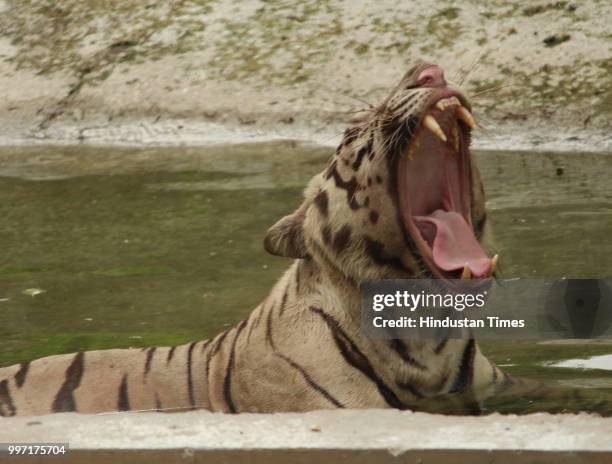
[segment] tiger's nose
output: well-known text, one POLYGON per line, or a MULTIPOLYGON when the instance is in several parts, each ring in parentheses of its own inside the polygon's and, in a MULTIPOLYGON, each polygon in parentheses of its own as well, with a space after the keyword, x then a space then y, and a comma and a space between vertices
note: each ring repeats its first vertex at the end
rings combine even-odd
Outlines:
POLYGON ((417 84, 421 86, 432 87, 442 87, 446 86, 446 82, 444 76, 444 71, 439 66, 435 65, 431 65, 422 71, 418 76, 417 80, 417 84))

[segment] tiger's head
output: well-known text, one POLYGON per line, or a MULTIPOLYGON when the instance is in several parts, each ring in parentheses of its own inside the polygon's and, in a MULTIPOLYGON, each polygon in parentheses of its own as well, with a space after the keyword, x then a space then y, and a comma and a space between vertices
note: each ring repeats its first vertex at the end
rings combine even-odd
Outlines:
POLYGON ((480 244, 486 219, 484 191, 479 172, 470 155, 470 134, 475 125, 467 97, 456 87, 446 82, 441 67, 427 63, 421 63, 409 70, 387 98, 366 117, 348 129, 325 170, 312 179, 305 191, 305 200, 296 212, 283 218, 268 230, 264 243, 266 250, 274 255, 312 259, 333 267, 345 276, 358 283, 365 279, 430 277, 437 278, 488 278, 495 272, 496 259, 488 257, 480 244))

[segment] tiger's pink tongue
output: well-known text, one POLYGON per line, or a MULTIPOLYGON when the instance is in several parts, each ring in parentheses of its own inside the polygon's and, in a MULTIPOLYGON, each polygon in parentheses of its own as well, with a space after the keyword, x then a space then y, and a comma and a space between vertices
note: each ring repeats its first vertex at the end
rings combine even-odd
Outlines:
POLYGON ((437 210, 430 215, 413 217, 418 223, 432 224, 435 228, 435 232, 427 225, 422 228, 424 236, 429 242, 433 231, 433 258, 436 265, 446 271, 462 270, 466 264, 475 278, 485 276, 491 269, 491 259, 487 257, 484 251, 478 242, 470 226, 458 212, 437 210), (424 231, 429 228, 430 234, 424 231))

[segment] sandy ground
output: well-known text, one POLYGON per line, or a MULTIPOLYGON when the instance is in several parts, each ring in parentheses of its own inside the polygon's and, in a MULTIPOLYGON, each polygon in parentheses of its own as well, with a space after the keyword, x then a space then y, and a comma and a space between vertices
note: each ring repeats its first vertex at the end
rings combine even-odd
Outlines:
POLYGON ((426 59, 442 66, 451 80, 460 81, 474 100, 475 114, 483 128, 478 138, 481 147, 516 148, 612 150, 612 35, 609 28, 612 6, 607 0, 518 2, 514 1, 466 2, 414 0, 409 2, 320 0, 282 1, 182 0, 162 2, 139 0, 0 0, 0 143, 71 142, 82 140, 103 143, 203 143, 290 137, 322 143, 335 143, 348 118, 377 102, 416 59, 426 59))

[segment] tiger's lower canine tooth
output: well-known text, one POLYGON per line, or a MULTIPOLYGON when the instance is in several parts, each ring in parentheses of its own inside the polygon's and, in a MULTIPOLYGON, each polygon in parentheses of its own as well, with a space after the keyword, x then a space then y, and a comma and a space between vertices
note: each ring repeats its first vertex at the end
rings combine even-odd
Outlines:
POLYGON ((494 274, 496 269, 499 256, 497 253, 491 260, 491 267, 490 274, 492 275, 494 274))
POLYGON ((466 280, 471 279, 472 276, 470 268, 466 264, 464 267, 464 268, 461 275, 461 279, 462 279, 466 280))
POLYGON ((446 136, 437 122, 434 117, 430 115, 426 115, 423 122, 425 126, 435 134, 439 138, 444 142, 448 141, 447 140, 446 136))
POLYGON ((469 111, 464 107, 460 105, 457 109, 457 115, 459 119, 460 119, 468 125, 471 129, 475 129, 476 127, 476 123, 473 117, 469 111))

